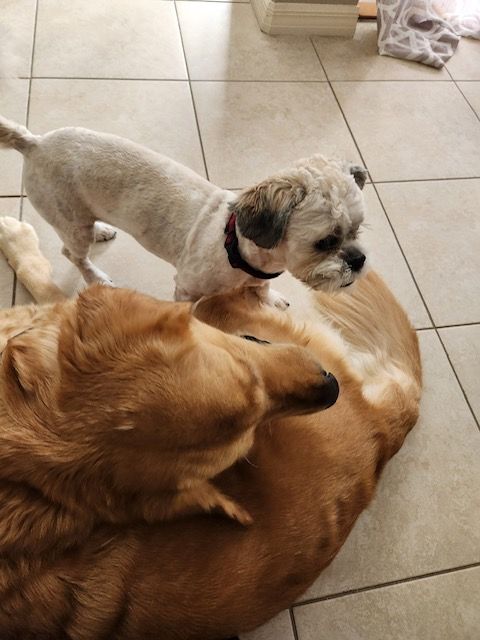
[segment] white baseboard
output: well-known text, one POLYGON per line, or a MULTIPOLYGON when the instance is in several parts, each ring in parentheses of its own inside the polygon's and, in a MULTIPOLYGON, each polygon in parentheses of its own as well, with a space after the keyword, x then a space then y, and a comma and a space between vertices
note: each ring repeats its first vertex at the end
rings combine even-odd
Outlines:
POLYGON ((326 36, 336 36, 353 37, 358 18, 358 8, 354 5, 320 4, 281 2, 273 2, 273 0, 251 0, 260 28, 264 32, 270 34, 297 34, 302 35, 314 34, 326 36))

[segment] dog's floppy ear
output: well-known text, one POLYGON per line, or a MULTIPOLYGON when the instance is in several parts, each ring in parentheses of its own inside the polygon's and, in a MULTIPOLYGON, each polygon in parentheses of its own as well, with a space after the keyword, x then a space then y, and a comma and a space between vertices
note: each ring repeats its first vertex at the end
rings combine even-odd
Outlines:
POLYGON ((34 393, 35 387, 35 380, 37 376, 37 372, 32 368, 28 351, 22 343, 12 338, 7 344, 4 350, 2 358, 4 380, 9 392, 13 395, 19 395, 24 398, 34 393))
POLYGON ((304 198, 307 192, 306 184, 299 176, 285 177, 270 178, 244 191, 230 206, 231 210, 235 212, 238 228, 242 235, 262 248, 271 249, 278 245, 284 237, 291 212, 304 198))
POLYGON ((350 168, 350 172, 353 176, 356 183, 360 189, 363 189, 367 179, 368 175, 367 171, 362 167, 358 165, 352 165, 350 168))
POLYGON ((8 402, 18 406, 19 401, 27 405, 31 405, 39 400, 44 402, 48 394, 50 380, 56 361, 56 354, 55 341, 53 340, 51 350, 48 345, 44 348, 34 348, 31 342, 25 337, 29 335, 26 331, 24 335, 15 336, 8 341, 2 356, 2 375, 8 402))

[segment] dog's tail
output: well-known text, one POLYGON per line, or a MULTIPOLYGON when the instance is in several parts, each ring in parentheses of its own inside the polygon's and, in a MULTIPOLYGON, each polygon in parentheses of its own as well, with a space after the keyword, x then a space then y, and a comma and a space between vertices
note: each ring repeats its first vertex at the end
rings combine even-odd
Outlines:
POLYGON ((347 347, 349 362, 362 381, 362 391, 367 400, 400 421, 404 428, 414 426, 418 416, 418 407, 421 390, 421 364, 417 336, 404 311, 382 280, 375 272, 371 271, 357 282, 352 292, 342 292, 336 295, 331 295, 318 292, 314 294, 318 311, 340 334, 347 347))
POLYGON ((15 123, 1 116, 0 117, 0 146, 13 148, 22 153, 26 153, 31 148, 36 145, 38 138, 23 126, 15 123))

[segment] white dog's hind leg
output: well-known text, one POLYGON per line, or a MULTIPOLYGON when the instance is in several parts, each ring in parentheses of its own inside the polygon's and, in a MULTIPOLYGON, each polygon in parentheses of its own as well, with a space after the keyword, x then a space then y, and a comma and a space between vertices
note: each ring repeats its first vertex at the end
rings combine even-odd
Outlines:
POLYGON ((37 302, 42 303, 50 303, 62 300, 66 298, 65 294, 55 285, 51 277, 51 266, 48 260, 44 257, 39 248, 38 238, 33 227, 29 224, 10 217, 0 217, 0 248, 10 265, 16 273, 19 281, 27 288, 37 302))
POLYGON ((94 223, 94 242, 103 242, 111 240, 115 238, 117 234, 117 232, 114 228, 109 225, 99 221, 94 223))
POLYGON ((174 295, 174 300, 178 302, 188 302, 193 301, 192 297, 188 292, 177 285, 175 288, 174 295))
POLYGON ((102 271, 92 263, 88 256, 90 246, 94 240, 94 229, 93 225, 81 227, 70 228, 67 236, 63 230, 56 229, 63 240, 64 244, 62 252, 81 272, 87 284, 99 283, 111 286, 113 284, 109 276, 102 271))

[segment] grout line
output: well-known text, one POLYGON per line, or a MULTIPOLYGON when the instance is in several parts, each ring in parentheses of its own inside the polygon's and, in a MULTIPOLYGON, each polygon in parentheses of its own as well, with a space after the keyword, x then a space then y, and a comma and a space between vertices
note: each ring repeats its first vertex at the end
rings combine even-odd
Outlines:
POLYGON ((190 78, 190 74, 186 52, 184 42, 180 21, 177 7, 176 0, 174 0, 174 4, 178 27, 184 58, 187 73, 188 81, 192 103, 197 130, 206 177, 209 181, 209 175, 203 142, 201 134, 198 116, 193 92, 192 85, 190 78))
MULTIPOLYGON (((435 326, 433 319, 421 293, 405 254, 397 236, 396 233, 384 206, 378 194, 375 182, 372 180, 371 183, 379 200, 391 230, 412 277, 419 293, 433 327, 435 326)), ((328 80, 329 85, 333 96, 336 102, 345 123, 353 141, 360 158, 370 177, 372 179, 367 164, 365 160, 344 112, 342 108, 339 100, 333 88, 330 80, 328 80)), ((319 61, 326 75, 326 71, 317 50, 315 49, 319 61)))
POLYGON ((455 85, 458 90, 478 120, 480 121, 480 115, 474 108, 460 87, 459 88, 458 82, 460 82, 455 79, 454 79, 447 66, 445 64, 445 68, 452 81, 455 85))
POLYGON ((459 177, 433 178, 402 179, 392 180, 374 180, 375 184, 385 184, 408 183, 427 182, 448 181, 471 180, 475 180, 480 179, 480 176, 463 176, 459 177))
POLYGON ((453 324, 441 325, 437 325, 436 329, 442 329, 453 328, 471 326, 475 326, 480 324, 480 321, 470 321, 472 322, 468 322, 453 324))
POLYGON ((288 611, 289 611, 291 625, 294 638, 294 640, 299 640, 298 630, 297 630, 295 617, 294 614, 293 609, 291 606, 288 611))
POLYGON ((402 83, 423 82, 436 83, 449 82, 453 81, 449 78, 444 78, 436 79, 426 78, 394 79, 396 78, 386 79, 361 79, 363 78, 343 80, 339 79, 331 78, 329 82, 342 83, 388 83, 402 83))
MULTIPOLYGON (((394 227, 389 217, 386 209, 378 191, 376 181, 371 182, 389 225, 406 264, 419 295, 427 313, 430 321, 445 354, 455 378, 458 384, 475 423, 480 432, 480 424, 470 402, 463 386, 453 364, 430 311, 416 278, 397 235, 394 227)), ((368 167, 362 154, 358 144, 330 80, 328 82, 333 95, 357 150, 364 166, 368 172, 368 167)), ((328 77, 317 50, 315 49, 319 61, 328 79, 328 77)))
POLYGON ((378 191, 375 183, 372 183, 380 203, 401 251, 415 285, 429 317, 438 339, 439 340, 451 369, 458 384, 475 423, 480 432, 480 425, 476 415, 473 409, 448 352, 439 332, 439 328, 435 323, 422 292, 400 243, 396 235, 393 225, 390 220, 383 202, 378 191))
MULTIPOLYGON (((447 70, 450 75, 451 81, 455 83, 462 82, 478 83, 480 80, 480 79, 467 79, 469 78, 460 79, 462 78, 456 79, 453 78, 447 68, 447 70)), ((212 0, 208 0, 210 1, 212 0)))
MULTIPOLYGON (((39 4, 39 0, 36 0, 32 43, 32 50, 30 64, 30 72, 27 101, 25 125, 28 129, 30 111, 31 91, 32 86, 33 70, 34 56, 35 52, 36 36, 39 4)), ((22 169, 21 190, 19 212, 19 221, 23 219, 24 184, 23 174, 24 170, 24 166, 22 169)), ((17 281, 16 273, 14 273, 14 278, 12 294, 12 301, 11 305, 12 307, 16 304, 17 281)))
MULTIPOLYGON (((215 0, 215 4, 226 4, 228 5, 233 4, 249 4, 249 0, 215 0)), ((195 2, 203 2, 210 5, 212 2, 212 0, 195 0, 195 2)), ((181 0, 187 2, 189 3, 187 4, 191 4, 191 0, 181 0)))
POLYGON ((438 339, 439 340, 451 369, 458 384, 475 423, 480 432, 480 425, 476 415, 471 405, 466 392, 463 386, 439 332, 439 328, 435 323, 419 285, 415 277, 412 269, 409 263, 401 245, 396 235, 393 225, 390 220, 383 202, 378 191, 375 183, 372 183, 380 203, 387 219, 394 234, 415 285, 429 317, 438 339))
MULTIPOLYGON (((38 15, 38 10, 39 0, 36 0, 34 22, 33 36, 32 43, 32 49, 30 65, 30 74, 28 92, 26 112, 26 116, 25 125, 28 129, 29 124, 30 110, 31 97, 31 93, 33 78, 33 69, 35 49, 36 39, 36 35, 38 15)), ((21 199, 20 206, 20 220, 22 220, 23 208, 24 189, 23 184, 23 170, 22 173, 21 199)))
POLYGON ((54 80, 86 80, 103 81, 107 80, 116 81, 144 81, 167 82, 193 82, 232 83, 260 83, 283 84, 287 83, 300 84, 308 83, 311 84, 325 84, 328 80, 274 80, 266 79, 262 80, 254 79, 235 79, 237 80, 224 79, 200 78, 192 79, 188 77, 184 78, 160 78, 116 77, 100 77, 78 76, 29 76, 27 77, 20 77, 17 79, 54 80))
MULTIPOLYGON (((456 81, 448 79, 442 80, 364 80, 360 79, 356 80, 337 80, 333 79, 315 80, 301 79, 297 80, 293 79, 288 80, 252 79, 226 79, 196 78, 190 80, 193 82, 208 82, 227 83, 231 82, 280 83, 316 83, 320 84, 328 82, 334 82, 338 84, 353 83, 366 83, 399 82, 407 83, 418 82, 428 82, 432 83, 447 82, 452 82, 455 84, 456 81)), ((31 78, 36 79, 67 80, 88 80, 149 81, 170 81, 175 82, 186 81, 187 78, 138 77, 78 76, 35 76, 18 76, 18 79, 22 79, 27 80, 31 78)), ((466 81, 461 82, 479 82, 474 80, 466 81)), ((206 2, 211 2, 211 0, 203 0, 206 2)), ((239 4, 248 4, 246 3, 236 3, 239 4)), ((185 0, 176 0, 179 1, 187 1, 185 0)), ((219 0, 216 0, 217 5, 219 0)))
MULTIPOLYGON (((100 77, 78 76, 31 76, 31 79, 36 80, 77 80, 108 81, 126 81, 143 82, 147 81, 158 82, 188 82, 188 77, 182 78, 166 78, 154 77, 156 78, 148 77, 144 78, 134 77, 100 77)), ((28 77, 23 79, 29 79, 28 77)))
POLYGON ((453 371, 455 377, 462 392, 467 405, 472 415, 474 421, 479 431, 480 431, 480 423, 474 411, 472 406, 454 366, 444 342, 439 332, 437 327, 435 327, 436 333, 450 365, 453 371))
POLYGON ((4 195, 0 195, 0 198, 21 198, 22 196, 21 192, 17 194, 4 195))
POLYGON ((476 562, 465 565, 426 573, 418 575, 368 586, 358 588, 310 599, 296 603, 292 607, 292 609, 339 598, 389 587, 399 585, 450 574, 476 568, 480 568, 480 562, 476 562))
MULTIPOLYGON (((427 178, 407 179, 385 180, 380 180, 370 181, 366 183, 366 186, 370 184, 372 185, 375 184, 407 184, 411 183, 434 182, 451 181, 474 180, 480 180, 480 175, 478 176, 464 176, 458 177, 436 178, 427 178)), ((247 187, 234 186, 236 187, 225 187, 225 189, 233 191, 238 190, 242 190, 247 187)))
POLYGON ((457 81, 452 78, 452 80, 458 90, 470 108, 473 112, 476 118, 480 121, 480 116, 474 108, 458 84, 457 81))
MULTIPOLYGON (((205 82, 228 83, 236 82, 241 83, 299 83, 322 84, 329 82, 335 82, 336 84, 357 83, 404 82, 402 83, 423 82, 437 83, 444 82, 450 82, 457 83, 453 80, 401 80, 334 80, 322 79, 324 80, 294 79, 283 80, 279 79, 274 80, 266 79, 227 79, 205 78, 194 78, 190 82, 205 82)), ((17 76, 21 80, 37 79, 44 80, 98 80, 135 81, 166 81, 176 82, 187 81, 187 78, 153 77, 132 77, 84 76, 35 76, 17 76)), ((245 3, 236 3, 240 5, 245 3)), ((471 80, 470 82, 479 82, 471 80)), ((176 0, 179 1, 187 1, 185 0, 176 0)), ((204 0, 208 2, 212 0, 204 0)), ((216 0, 217 5, 219 0, 216 0)))

